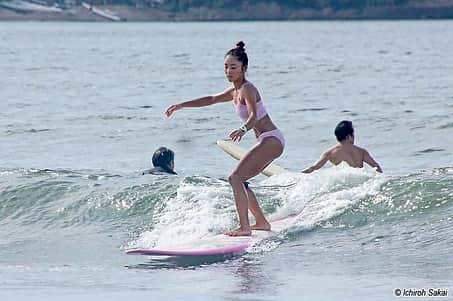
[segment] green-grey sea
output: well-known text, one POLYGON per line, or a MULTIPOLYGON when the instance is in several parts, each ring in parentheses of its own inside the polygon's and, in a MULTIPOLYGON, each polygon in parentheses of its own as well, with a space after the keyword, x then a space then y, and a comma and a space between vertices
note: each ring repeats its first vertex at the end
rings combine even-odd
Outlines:
MULTIPOLYGON (((414 21, 119 23, 0 22, 0 300, 15 300, 393 300, 396 290, 442 289, 451 299, 453 267, 453 21, 414 21), (222 91, 229 85, 223 74, 223 56, 238 40, 244 40, 249 57, 248 79, 258 88, 271 117, 287 138, 285 152, 276 162, 290 171, 273 177, 258 176, 250 182, 266 214, 272 219, 298 215, 294 224, 240 256, 224 258, 159 258, 125 255, 127 248, 177 245, 221 233, 237 224, 233 196, 227 178, 237 162, 215 145, 241 124, 230 103, 178 111, 169 119, 162 113, 172 103, 222 91), (343 119, 354 121, 356 144, 366 148, 380 164, 385 172, 379 175, 369 168, 353 169, 344 165, 326 167, 307 176, 299 172, 319 158, 322 151, 335 143, 334 126, 343 119), (141 171, 150 168, 152 152, 162 145, 174 150, 177 176, 142 176, 141 171)), ((250 132, 239 145, 249 149, 256 141, 250 132)), ((434 300, 427 295, 416 300, 434 300)))

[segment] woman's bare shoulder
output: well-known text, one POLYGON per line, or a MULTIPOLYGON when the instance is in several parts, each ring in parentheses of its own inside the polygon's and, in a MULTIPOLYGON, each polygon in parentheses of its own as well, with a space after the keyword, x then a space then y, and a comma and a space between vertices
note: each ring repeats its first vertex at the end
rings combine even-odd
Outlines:
POLYGON ((255 85, 251 82, 247 80, 245 83, 243 83, 241 88, 246 89, 255 89, 255 90, 257 89, 255 85))
POLYGON ((258 101, 260 98, 258 90, 251 82, 248 81, 242 85, 241 90, 241 94, 242 96, 246 95, 255 97, 258 101))

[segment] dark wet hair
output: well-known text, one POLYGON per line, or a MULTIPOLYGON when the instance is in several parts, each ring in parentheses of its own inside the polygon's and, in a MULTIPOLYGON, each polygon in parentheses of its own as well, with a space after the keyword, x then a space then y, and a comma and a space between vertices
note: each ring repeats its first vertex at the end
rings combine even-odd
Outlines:
POLYGON ((170 167, 171 162, 175 161, 174 160, 174 152, 171 150, 165 147, 159 147, 154 153, 152 157, 152 164, 156 167, 160 167, 166 171, 167 172, 172 174, 176 174, 170 167))
POLYGON ((343 120, 337 125, 334 132, 337 139, 340 142, 346 139, 347 136, 352 135, 354 134, 354 130, 353 127, 352 122, 347 120, 343 120))
POLYGON ((229 55, 235 56, 243 65, 244 66, 248 66, 248 57, 245 51, 245 43, 242 41, 241 41, 237 43, 235 48, 231 49, 226 53, 225 57, 229 55))

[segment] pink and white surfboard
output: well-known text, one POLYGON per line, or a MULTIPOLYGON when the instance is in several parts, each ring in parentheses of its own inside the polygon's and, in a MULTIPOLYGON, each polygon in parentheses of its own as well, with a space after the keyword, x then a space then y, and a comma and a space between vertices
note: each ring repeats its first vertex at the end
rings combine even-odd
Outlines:
POLYGON ((193 249, 180 249, 176 248, 172 249, 171 248, 165 249, 156 248, 150 249, 131 249, 126 251, 127 254, 149 255, 162 256, 205 256, 226 255, 243 254, 250 245, 249 242, 235 244, 220 247, 193 249))
POLYGON ((142 248, 135 248, 126 250, 126 254, 133 255, 169 256, 204 256, 227 255, 239 255, 247 252, 247 249, 270 237, 274 236, 291 225, 294 217, 287 218, 271 222, 272 227, 272 231, 252 231, 252 236, 246 236, 232 237, 222 234, 216 235, 193 241, 180 245, 170 247, 142 248))

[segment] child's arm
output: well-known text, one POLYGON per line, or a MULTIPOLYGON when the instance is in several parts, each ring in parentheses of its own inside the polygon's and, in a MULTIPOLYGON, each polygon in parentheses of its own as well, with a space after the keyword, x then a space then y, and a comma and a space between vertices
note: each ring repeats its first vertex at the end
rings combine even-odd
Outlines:
POLYGON ((381 173, 383 172, 380 166, 372 157, 368 152, 369 151, 364 150, 364 155, 363 159, 367 164, 376 169, 377 172, 381 173))
POLYGON ((307 174, 319 169, 324 166, 329 159, 330 155, 329 151, 325 151, 321 156, 319 160, 310 167, 303 170, 302 173, 307 173, 307 174))

